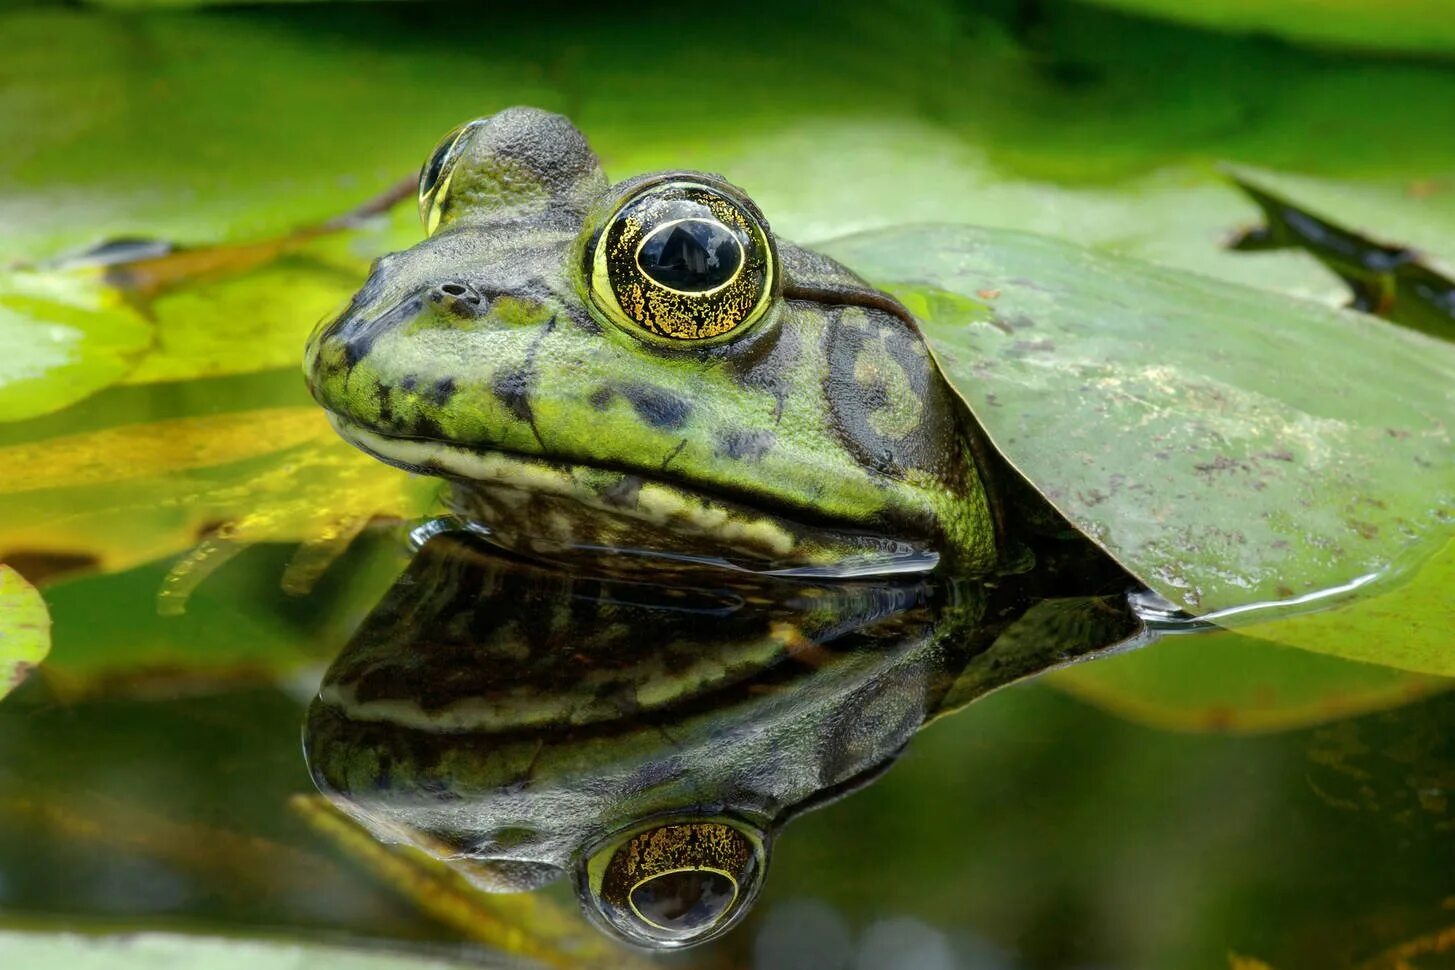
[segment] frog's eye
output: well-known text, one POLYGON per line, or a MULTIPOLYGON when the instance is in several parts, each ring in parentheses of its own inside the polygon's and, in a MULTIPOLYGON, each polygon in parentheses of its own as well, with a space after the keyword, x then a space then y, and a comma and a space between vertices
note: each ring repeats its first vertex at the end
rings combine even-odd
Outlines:
POLYGON ((426 234, 431 236, 439 224, 442 205, 467 131, 481 123, 477 121, 455 128, 440 141, 421 170, 419 178, 418 197, 419 210, 426 234))
POLYGON ((777 256, 770 232, 755 205, 729 186, 701 181, 673 181, 651 185, 626 199, 606 221, 588 253, 587 271, 591 296, 598 308, 615 322, 652 340, 705 342, 726 337, 759 319, 772 302, 777 275, 777 256))
POLYGON ((741 823, 715 820, 682 820, 635 830, 608 842, 591 856, 580 874, 578 889, 589 914, 635 945, 665 948, 693 945, 720 934, 745 914, 760 885, 766 866, 765 844, 761 833, 741 823))

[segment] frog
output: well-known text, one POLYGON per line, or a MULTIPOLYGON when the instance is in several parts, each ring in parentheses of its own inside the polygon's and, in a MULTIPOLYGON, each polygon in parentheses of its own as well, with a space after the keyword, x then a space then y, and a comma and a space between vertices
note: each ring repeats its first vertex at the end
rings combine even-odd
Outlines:
POLYGON ((936 572, 977 579, 1050 570, 1065 577, 1120 569, 1146 617, 1177 633, 1237 626, 1264 640, 1434 673, 1445 671, 1447 548, 1455 532, 1455 342, 1394 322, 1120 257, 1036 234, 958 225, 890 226, 802 247, 778 236, 747 192, 716 174, 675 168, 611 182, 583 133, 561 114, 512 107, 461 126, 442 140, 421 170, 417 194, 426 239, 378 260, 348 306, 313 330, 304 353, 308 387, 342 437, 390 465, 446 480, 454 520, 518 554, 640 571, 719 567, 768 575, 847 579, 936 572), (1431 604, 1408 637, 1390 638, 1383 608, 1362 605, 1399 587, 1424 590, 1410 600, 1431 604))
POLYGON ((880 575, 944 564, 967 575, 994 572, 1007 564, 1002 504, 982 446, 905 309, 836 262, 775 237, 761 211, 743 191, 716 174, 674 170, 610 183, 585 138, 566 118, 536 109, 512 108, 461 127, 444 138, 421 171, 419 202, 429 238, 411 250, 382 257, 347 309, 313 333, 304 363, 309 387, 342 437, 393 466, 450 479, 453 508, 506 548, 546 555, 596 549, 801 574, 880 575))
POLYGON ((1148 634, 1114 585, 1076 597, 1048 597, 1031 574, 994 586, 915 573, 879 579, 816 580, 735 572, 629 575, 510 556, 469 531, 453 530, 430 537, 332 662, 307 713, 303 747, 316 785, 335 805, 383 841, 421 848, 486 892, 532 891, 569 877, 584 915, 610 937, 639 948, 672 949, 698 945, 727 933, 749 913, 767 879, 774 848, 788 825, 874 783, 888 771, 923 726, 1021 679, 1137 643, 1148 634))

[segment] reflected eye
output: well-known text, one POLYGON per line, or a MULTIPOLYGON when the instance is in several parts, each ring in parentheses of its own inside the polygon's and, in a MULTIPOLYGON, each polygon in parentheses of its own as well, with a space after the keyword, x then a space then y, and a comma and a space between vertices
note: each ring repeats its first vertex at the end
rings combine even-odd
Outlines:
POLYGON ((433 234, 439 223, 442 206, 465 133, 480 122, 476 121, 455 128, 443 138, 432 152, 420 173, 418 192, 419 211, 427 236, 433 234))
POLYGON ((672 948, 700 943, 724 931, 746 912, 760 885, 767 860, 762 835, 737 823, 695 820, 656 825, 622 837, 597 851, 586 865, 581 886, 588 912, 635 945, 672 948))
POLYGON ((760 317, 771 303, 776 275, 776 254, 768 229, 753 205, 728 187, 696 182, 680 181, 653 185, 631 197, 613 213, 596 239, 589 267, 591 298, 609 318, 635 332, 670 341, 711 341, 741 329, 760 317))

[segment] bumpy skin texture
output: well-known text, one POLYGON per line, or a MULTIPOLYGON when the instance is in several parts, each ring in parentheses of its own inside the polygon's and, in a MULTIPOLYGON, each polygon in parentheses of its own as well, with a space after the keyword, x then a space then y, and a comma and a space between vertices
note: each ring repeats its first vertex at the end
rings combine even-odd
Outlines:
POLYGON ((623 200, 673 178, 722 180, 693 173, 661 173, 610 186, 581 134, 562 117, 518 107, 470 125, 458 139, 427 203, 428 240, 380 260, 347 310, 312 335, 305 366, 311 390, 347 439, 391 464, 454 479, 453 500, 462 512, 490 527, 503 545, 540 554, 599 545, 726 561, 752 568, 887 571, 936 556, 963 574, 994 571, 998 552, 991 505, 970 451, 961 411, 909 317, 837 263, 779 240, 773 299, 757 320, 709 343, 654 341, 612 319, 591 298, 591 253, 595 238, 623 200))

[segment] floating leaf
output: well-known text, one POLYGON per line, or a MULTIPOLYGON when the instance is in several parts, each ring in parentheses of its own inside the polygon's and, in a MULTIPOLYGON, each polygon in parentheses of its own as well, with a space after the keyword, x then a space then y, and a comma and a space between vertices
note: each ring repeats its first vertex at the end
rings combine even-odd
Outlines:
POLYGON ((1149 586, 1188 612, 1248 626, 1245 632, 1325 653, 1436 674, 1455 674, 1449 635, 1455 559, 1444 546, 1455 530, 1455 346, 1377 320, 1084 250, 1031 235, 931 226, 864 234, 828 246, 830 254, 899 293, 918 313, 943 366, 998 449, 1067 517, 1149 586), (1347 612, 1286 617, 1290 611, 1331 606, 1357 592, 1347 612))
POLYGON ((0 562, 0 698, 8 693, 21 683, 48 653, 50 646, 50 618, 45 604, 40 595, 12 568, 0 562))
POLYGON ((111 288, 73 273, 18 271, 0 273, 0 421, 14 421, 52 412, 82 399, 122 378, 151 341, 151 329, 111 288))
POLYGON ((369 458, 338 439, 320 410, 307 399, 295 370, 289 369, 283 395, 266 395, 267 383, 252 380, 239 384, 203 382, 110 394, 117 407, 98 406, 91 418, 101 423, 109 412, 177 410, 180 416, 102 426, 86 432, 40 437, 0 446, 0 458, 14 471, 0 482, 0 554, 35 577, 87 567, 117 570, 205 544, 193 559, 184 562, 164 603, 177 609, 210 558, 255 542, 310 542, 290 580, 300 589, 363 525, 375 518, 410 519, 427 513, 440 486, 436 480, 405 474, 369 458), (251 398, 260 406, 202 415, 189 413, 209 406, 235 407, 251 398))

